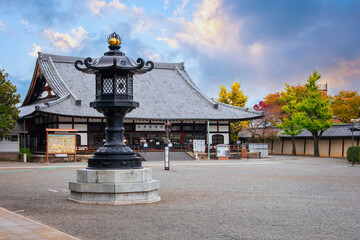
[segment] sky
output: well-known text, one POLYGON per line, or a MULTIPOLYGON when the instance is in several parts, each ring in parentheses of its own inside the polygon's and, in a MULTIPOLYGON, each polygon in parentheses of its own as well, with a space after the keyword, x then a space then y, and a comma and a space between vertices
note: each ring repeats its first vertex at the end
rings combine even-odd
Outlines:
POLYGON ((38 52, 60 55, 98 58, 108 50, 107 36, 115 31, 122 37, 121 51, 133 59, 141 58, 158 62, 185 62, 185 69, 201 91, 211 98, 217 98, 222 85, 228 89, 237 80, 241 85, 241 90, 249 97, 247 107, 251 107, 268 94, 284 90, 286 83, 291 85, 304 84, 315 69, 322 76, 319 82, 328 84, 328 93, 333 96, 341 90, 360 90, 360 0, 173 0, 41 0, 0 0, 0 68, 5 70, 24 100, 32 78, 38 52))

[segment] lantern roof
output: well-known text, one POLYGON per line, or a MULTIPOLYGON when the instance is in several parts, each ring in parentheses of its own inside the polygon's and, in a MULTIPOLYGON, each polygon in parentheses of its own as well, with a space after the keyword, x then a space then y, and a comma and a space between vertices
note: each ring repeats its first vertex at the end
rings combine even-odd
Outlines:
POLYGON ((119 50, 121 47, 121 39, 119 35, 114 32, 108 36, 109 51, 104 53, 104 56, 98 58, 94 60, 89 57, 83 61, 78 59, 75 63, 75 67, 76 69, 85 73, 92 74, 102 71, 110 70, 111 71, 116 71, 122 74, 132 73, 135 74, 140 74, 145 73, 150 71, 154 68, 154 64, 151 60, 146 62, 141 58, 137 58, 136 62, 132 59, 128 57, 124 53, 119 50), (86 67, 80 67, 84 65, 86 67))

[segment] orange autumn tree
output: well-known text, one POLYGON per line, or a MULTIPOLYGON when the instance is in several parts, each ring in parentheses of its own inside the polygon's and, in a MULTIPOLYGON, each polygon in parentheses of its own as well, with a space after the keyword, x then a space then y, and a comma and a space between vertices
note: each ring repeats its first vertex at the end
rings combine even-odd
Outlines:
POLYGON ((349 123, 351 119, 355 119, 360 117, 360 95, 358 95, 357 91, 350 90, 346 91, 347 90, 342 90, 332 98, 331 103, 331 108, 333 115, 337 117, 341 122, 345 123, 349 123))
MULTIPOLYGON (((281 122, 283 118, 287 117, 287 113, 282 109, 285 106, 286 102, 280 98, 284 97, 282 93, 282 92, 274 92, 276 93, 271 93, 265 96, 264 99, 265 103, 269 106, 267 111, 271 113, 272 117, 272 124, 275 125, 281 122)), ((306 93, 306 90, 305 85, 296 85, 294 86, 290 86, 290 87, 297 97, 300 99, 304 97, 306 93)))

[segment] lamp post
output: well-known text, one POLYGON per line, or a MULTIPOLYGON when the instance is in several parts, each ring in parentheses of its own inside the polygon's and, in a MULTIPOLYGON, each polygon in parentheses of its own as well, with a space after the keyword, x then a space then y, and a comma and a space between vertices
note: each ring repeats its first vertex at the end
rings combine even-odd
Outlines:
POLYGON ((136 62, 130 58, 125 56, 123 52, 119 51, 121 42, 121 38, 115 32, 108 36, 109 50, 101 57, 94 60, 88 56, 84 61, 78 60, 75 63, 75 68, 78 70, 88 74, 95 74, 96 88, 96 97, 95 101, 91 102, 90 106, 103 113, 106 119, 106 138, 104 146, 100 148, 95 152, 93 157, 88 160, 88 169, 117 169, 142 168, 142 163, 141 158, 136 156, 135 152, 124 144, 123 137, 124 131, 123 122, 124 116, 139 106, 138 102, 133 101, 133 76, 137 74, 142 74, 151 71, 155 65, 150 60, 145 63, 143 59, 138 58, 136 62), (80 66, 85 64, 85 68, 80 66))
POLYGON ((89 105, 105 115, 106 121, 106 138, 104 146, 98 149, 88 161, 88 168, 77 170, 77 182, 69 182, 69 188, 71 191, 70 200, 82 203, 114 205, 145 203, 152 203, 162 200, 158 194, 159 184, 159 180, 152 180, 152 172, 150 168, 143 168, 141 158, 137 157, 134 151, 125 145, 124 140, 124 133, 123 120, 126 114, 138 107, 139 103, 133 100, 134 91, 133 82, 133 76, 136 74, 142 74, 151 71, 155 65, 151 61, 145 62, 139 57, 136 62, 119 51, 120 47, 121 39, 115 32, 108 37, 109 49, 102 57, 95 59, 87 58, 83 61, 79 60, 75 61, 75 68, 80 71, 89 74, 95 74, 95 100, 89 105))

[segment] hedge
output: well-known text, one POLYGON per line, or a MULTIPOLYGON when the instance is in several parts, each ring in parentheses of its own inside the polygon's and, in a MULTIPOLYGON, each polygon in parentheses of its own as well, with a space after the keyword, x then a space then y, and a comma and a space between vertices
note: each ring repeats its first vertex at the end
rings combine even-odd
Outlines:
POLYGON ((354 163, 360 163, 360 146, 350 146, 347 150, 347 161, 348 159, 349 163, 352 163, 352 154, 354 154, 354 163))

